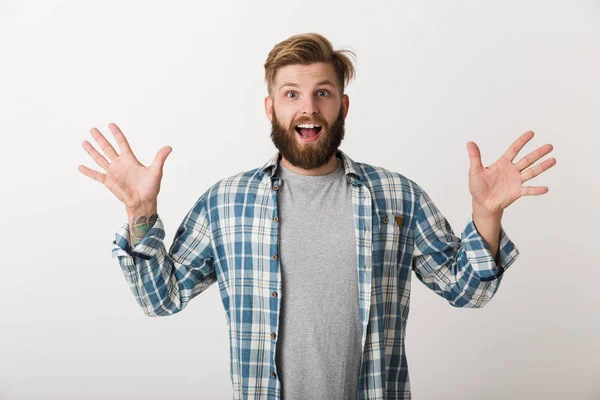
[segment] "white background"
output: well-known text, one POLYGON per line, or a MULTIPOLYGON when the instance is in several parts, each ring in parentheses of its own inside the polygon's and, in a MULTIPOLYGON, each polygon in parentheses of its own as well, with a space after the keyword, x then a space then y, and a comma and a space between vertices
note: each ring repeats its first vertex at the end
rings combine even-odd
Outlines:
POLYGON ((600 360, 598 168, 600 89, 600 3, 596 1, 396 2, 300 2, 18 1, 0 1, 0 202, 1 206, 0 347, 0 399, 231 399, 228 332, 217 284, 195 298, 183 312, 164 319, 145 316, 130 292, 116 259, 111 257, 113 235, 126 220, 125 208, 105 187, 78 172, 79 164, 100 170, 80 145, 86 139, 98 147, 88 131, 96 126, 115 144, 107 126, 112 121, 121 127, 141 161, 147 165, 164 144, 174 147, 166 163, 158 207, 170 245, 177 226, 201 193, 218 180, 262 165, 276 152, 262 102, 266 92, 263 66, 271 47, 295 33, 315 31, 326 35, 336 47, 356 51, 357 78, 347 89, 351 102, 341 149, 354 159, 402 173, 425 188, 460 237, 471 211, 466 142, 477 142, 486 166, 496 161, 514 140, 529 129, 536 133, 515 161, 546 143, 553 144, 557 165, 524 185, 549 186, 547 195, 520 198, 504 211, 503 226, 522 254, 506 273, 496 297, 483 309, 455 309, 413 277, 411 311, 407 332, 407 350, 413 399, 600 399, 600 360))

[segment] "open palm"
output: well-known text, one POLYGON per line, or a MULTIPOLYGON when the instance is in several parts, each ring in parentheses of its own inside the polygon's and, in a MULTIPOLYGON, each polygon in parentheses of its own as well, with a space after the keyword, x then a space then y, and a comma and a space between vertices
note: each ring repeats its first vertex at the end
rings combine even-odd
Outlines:
POLYGON ((548 192, 548 188, 544 186, 522 186, 523 183, 535 177, 556 164, 556 158, 551 158, 531 168, 527 168, 545 155, 551 152, 553 148, 551 144, 545 145, 528 154, 517 163, 513 163, 514 158, 523 147, 534 135, 533 131, 528 131, 519 137, 509 148, 502 157, 493 164, 484 168, 481 162, 481 155, 478 147, 473 141, 467 144, 470 159, 469 180, 469 188, 474 200, 491 213, 499 213, 519 198, 523 196, 540 195, 548 192))
POLYGON ((121 201, 130 209, 134 209, 148 202, 155 201, 160 190, 160 183, 162 178, 164 162, 172 150, 171 146, 166 146, 160 149, 151 165, 147 167, 140 163, 132 151, 126 138, 116 124, 112 123, 108 125, 117 142, 121 154, 119 155, 113 147, 97 128, 92 128, 90 132, 99 145, 110 162, 93 147, 87 140, 82 143, 83 147, 96 163, 105 170, 105 174, 88 168, 82 165, 77 168, 85 175, 103 184, 121 201))

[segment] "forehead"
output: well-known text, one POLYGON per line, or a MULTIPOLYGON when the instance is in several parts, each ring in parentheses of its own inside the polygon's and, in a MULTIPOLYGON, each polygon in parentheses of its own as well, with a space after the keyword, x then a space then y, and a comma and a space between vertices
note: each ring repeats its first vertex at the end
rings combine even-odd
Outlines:
POLYGON ((302 86, 312 86, 324 80, 329 80, 337 86, 337 75, 332 64, 319 62, 307 65, 295 64, 285 66, 278 69, 275 76, 275 90, 279 90, 280 86, 286 83, 293 83, 302 86))

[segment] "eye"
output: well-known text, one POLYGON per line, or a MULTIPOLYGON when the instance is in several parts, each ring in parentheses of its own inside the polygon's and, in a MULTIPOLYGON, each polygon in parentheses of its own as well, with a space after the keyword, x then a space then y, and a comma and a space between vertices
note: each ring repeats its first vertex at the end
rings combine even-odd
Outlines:
POLYGON ((322 96, 325 96, 329 94, 330 93, 326 90, 323 89, 318 91, 319 95, 321 93, 326 93, 322 96))
POLYGON ((289 92, 286 92, 285 96, 289 98, 294 98, 295 96, 295 92, 291 91, 287 91, 289 92), (294 96, 292 97, 288 95, 290 95, 293 94, 294 96))

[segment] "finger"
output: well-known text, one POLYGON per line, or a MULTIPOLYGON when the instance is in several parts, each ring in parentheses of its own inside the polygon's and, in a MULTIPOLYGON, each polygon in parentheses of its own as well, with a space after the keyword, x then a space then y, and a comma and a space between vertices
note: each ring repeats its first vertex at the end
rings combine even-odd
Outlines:
POLYGON ((522 182, 525 182, 539 175, 546 170, 547 170, 556 164, 556 158, 551 158, 535 166, 530 168, 521 174, 522 176, 522 182))
POLYGON ((85 150, 92 158, 96 163, 98 165, 104 169, 106 171, 107 171, 110 165, 110 164, 92 145, 86 140, 82 142, 82 145, 85 150))
POLYGON ((475 174, 479 172, 484 169, 481 158, 480 150, 475 142, 467 142, 467 148, 470 160, 470 170, 471 174, 475 174))
POLYGON ((112 161, 119 156, 118 155, 114 148, 100 132, 97 128, 93 128, 89 131, 100 146, 106 156, 112 161))
POLYGON ((528 131, 522 135, 514 142, 509 147, 503 156, 503 157, 512 162, 518 153, 523 147, 534 135, 533 131, 528 131))
POLYGON ((544 194, 548 192, 549 191, 548 187, 542 186, 527 186, 521 188, 521 196, 534 196, 544 194))
POLYGON ((158 174, 162 175, 164 163, 168 155, 171 153, 172 149, 170 146, 166 146, 162 148, 161 148, 157 154, 156 155, 152 164, 151 163, 151 168, 155 170, 158 174))
POLYGON ((104 184, 104 180, 106 175, 94 170, 92 170, 82 165, 78 165, 78 170, 85 175, 103 184, 104 184))
POLYGON ((542 157, 549 153, 553 150, 553 146, 549 144, 543 146, 530 153, 521 159, 516 165, 520 171, 524 171, 523 170, 530 166, 542 157))
POLYGON ((110 123, 109 128, 113 134, 116 140, 121 153, 132 153, 131 149, 127 140, 125 136, 120 129, 115 123, 110 123))

